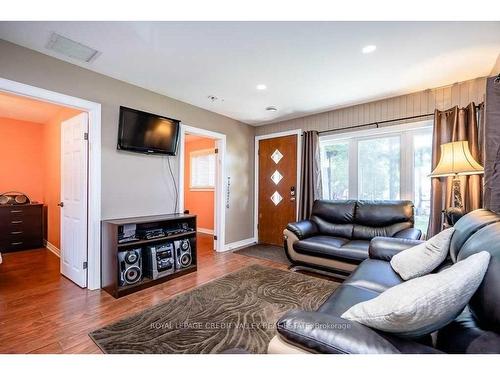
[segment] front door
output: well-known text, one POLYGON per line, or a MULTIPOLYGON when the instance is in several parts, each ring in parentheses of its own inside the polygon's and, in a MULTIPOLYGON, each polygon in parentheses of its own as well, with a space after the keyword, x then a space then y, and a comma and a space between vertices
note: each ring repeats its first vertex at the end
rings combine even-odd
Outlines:
POLYGON ((88 149, 86 137, 88 129, 88 114, 84 112, 68 120, 62 122, 61 127, 61 229, 61 273, 81 287, 86 287, 87 283, 87 193, 87 171, 88 149))
POLYGON ((297 164, 297 135, 280 137, 260 140, 258 144, 259 175, 258 187, 259 195, 258 228, 258 237, 259 243, 283 246, 283 231, 289 222, 296 222, 296 202, 297 164))

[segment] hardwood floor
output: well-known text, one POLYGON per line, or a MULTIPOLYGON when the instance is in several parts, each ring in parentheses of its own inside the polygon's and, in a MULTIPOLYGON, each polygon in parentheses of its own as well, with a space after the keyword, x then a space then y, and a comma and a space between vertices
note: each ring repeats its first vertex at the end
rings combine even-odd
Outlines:
POLYGON ((198 235, 198 271, 119 299, 115 299, 102 290, 92 291, 82 289, 61 275, 59 271, 59 258, 46 249, 41 249, 3 254, 3 262, 0 266, 0 353, 101 353, 99 349, 87 335, 91 331, 163 302, 174 296, 232 272, 254 264, 259 264, 277 268, 286 269, 285 265, 232 253, 216 253, 213 249, 212 235, 198 235))

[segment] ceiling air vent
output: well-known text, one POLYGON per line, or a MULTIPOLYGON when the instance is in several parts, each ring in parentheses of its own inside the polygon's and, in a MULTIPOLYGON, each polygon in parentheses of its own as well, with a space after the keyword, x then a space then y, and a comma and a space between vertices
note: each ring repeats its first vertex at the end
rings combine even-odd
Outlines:
POLYGON ((52 33, 52 34, 48 43, 47 48, 71 58, 84 62, 88 63, 96 59, 99 54, 99 51, 67 38, 56 33, 52 33))

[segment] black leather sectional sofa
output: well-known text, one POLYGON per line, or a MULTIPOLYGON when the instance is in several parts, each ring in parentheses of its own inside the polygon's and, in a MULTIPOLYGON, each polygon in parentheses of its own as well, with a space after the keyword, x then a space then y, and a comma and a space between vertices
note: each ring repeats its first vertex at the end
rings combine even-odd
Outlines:
POLYGON ((422 232, 414 227, 414 207, 412 201, 359 201, 353 200, 337 201, 318 200, 314 203, 310 219, 288 224, 284 232, 285 242, 285 250, 291 262, 295 265, 311 267, 333 271, 340 275, 347 275, 355 269, 363 260, 367 259, 370 240, 375 237, 380 236, 415 240, 420 238, 422 232))
POLYGON ((339 317, 352 306, 360 302, 374 298, 387 289, 404 282, 392 269, 389 262, 393 255, 420 242, 418 241, 399 238, 390 238, 376 237, 369 244, 369 259, 363 261, 345 282, 341 284, 317 311, 291 310, 278 321, 278 332, 269 345, 269 353, 407 353, 500 353, 500 215, 483 209, 471 212, 460 219, 454 226, 455 231, 452 237, 449 258, 439 267, 441 269, 480 251, 488 251, 491 255, 489 266, 482 283, 463 312, 451 323, 432 334, 416 340, 405 339, 393 334, 384 333, 355 322, 343 319, 339 317))

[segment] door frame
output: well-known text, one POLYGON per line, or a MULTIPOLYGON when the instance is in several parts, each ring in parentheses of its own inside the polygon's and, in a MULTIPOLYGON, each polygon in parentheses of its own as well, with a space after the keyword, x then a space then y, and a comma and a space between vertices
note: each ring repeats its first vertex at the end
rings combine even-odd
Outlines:
POLYGON ((215 248, 216 252, 222 252, 226 250, 225 237, 225 215, 224 192, 224 181, 226 181, 226 170, 225 166, 226 146, 226 135, 221 133, 211 131, 204 129, 191 126, 181 123, 180 134, 179 163, 179 212, 184 212, 184 188, 185 152, 185 140, 186 134, 191 134, 207 138, 215 139, 220 162, 220 169, 217 174, 217 178, 215 190, 215 203, 214 201, 215 223, 214 234, 217 238, 215 248))
POLYGON ((259 240, 258 235, 258 223, 259 201, 259 141, 269 139, 293 135, 297 135, 297 172, 296 195, 296 220, 298 217, 299 205, 301 194, 300 188, 301 168, 302 133, 301 128, 296 130, 291 130, 263 135, 255 136, 255 147, 254 151, 255 159, 254 163, 255 167, 254 180, 254 239, 257 244, 259 240))
POLYGON ((28 97, 34 99, 76 109, 87 112, 89 117, 88 132, 88 153, 87 220, 87 288, 93 290, 101 288, 101 248, 100 244, 101 230, 101 104, 37 87, 6 79, 0 77, 0 91, 20 96, 28 97))

